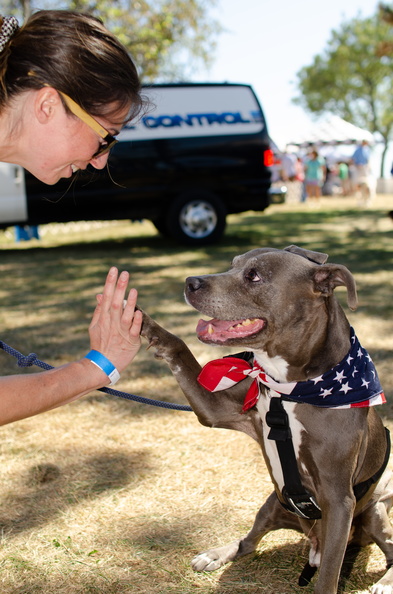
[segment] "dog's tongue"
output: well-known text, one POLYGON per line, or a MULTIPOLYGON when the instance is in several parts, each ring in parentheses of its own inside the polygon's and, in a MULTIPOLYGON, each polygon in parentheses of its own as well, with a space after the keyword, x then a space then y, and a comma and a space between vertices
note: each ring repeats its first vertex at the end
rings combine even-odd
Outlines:
POLYGON ((204 341, 215 342, 223 342, 231 338, 242 338, 254 334, 263 328, 265 322, 261 319, 234 320, 230 321, 212 319, 208 321, 200 319, 197 325, 196 331, 199 339, 204 341))

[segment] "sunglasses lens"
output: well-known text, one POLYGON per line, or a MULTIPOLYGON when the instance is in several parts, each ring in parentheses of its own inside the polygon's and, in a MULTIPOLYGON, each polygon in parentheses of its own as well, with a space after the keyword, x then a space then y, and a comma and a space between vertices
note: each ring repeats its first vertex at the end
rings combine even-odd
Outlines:
POLYGON ((97 152, 93 155, 93 158, 95 158, 103 155, 110 151, 113 146, 118 142, 117 139, 113 138, 109 141, 107 141, 102 144, 101 145, 97 152))

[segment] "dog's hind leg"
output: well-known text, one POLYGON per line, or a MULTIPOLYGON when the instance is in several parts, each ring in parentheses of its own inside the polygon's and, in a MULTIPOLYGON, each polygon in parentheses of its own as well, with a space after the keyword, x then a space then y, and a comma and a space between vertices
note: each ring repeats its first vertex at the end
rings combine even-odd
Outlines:
POLYGON ((371 594, 393 594, 393 529, 389 519, 388 513, 391 502, 379 501, 365 512, 364 516, 365 524, 365 531, 375 543, 379 546, 386 556, 387 571, 380 580, 371 587, 371 594))
POLYGON ((378 545, 385 555, 388 570, 380 580, 371 587, 372 594, 393 594, 393 528, 389 519, 389 513, 393 504, 393 476, 391 470, 387 470, 380 479, 370 501, 362 512, 354 518, 353 525, 353 534, 350 543, 357 544, 363 547, 368 545, 374 542, 378 545))
POLYGON ((211 549, 196 556, 192 562, 192 566, 195 571, 213 571, 219 568, 226 563, 234 560, 234 559, 254 552, 263 536, 271 531, 279 529, 293 529, 297 531, 303 532, 300 525, 299 520, 295 515, 284 510, 280 504, 274 491, 266 501, 257 514, 252 528, 246 537, 219 548, 211 549))
POLYGON ((367 531, 386 556, 387 571, 380 580, 371 587, 371 594, 393 594, 393 530, 389 520, 387 507, 384 501, 380 501, 370 510, 372 517, 367 526, 367 531))

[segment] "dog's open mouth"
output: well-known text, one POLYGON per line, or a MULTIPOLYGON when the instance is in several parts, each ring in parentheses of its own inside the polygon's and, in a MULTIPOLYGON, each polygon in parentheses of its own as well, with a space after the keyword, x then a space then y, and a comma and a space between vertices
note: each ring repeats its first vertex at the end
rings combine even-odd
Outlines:
POLYGON ((196 330, 198 338, 204 342, 225 342, 231 339, 236 339, 250 336, 259 332, 264 327, 265 323, 263 319, 256 318, 250 319, 249 318, 244 320, 234 320, 230 321, 213 319, 207 321, 202 319, 198 322, 196 330))

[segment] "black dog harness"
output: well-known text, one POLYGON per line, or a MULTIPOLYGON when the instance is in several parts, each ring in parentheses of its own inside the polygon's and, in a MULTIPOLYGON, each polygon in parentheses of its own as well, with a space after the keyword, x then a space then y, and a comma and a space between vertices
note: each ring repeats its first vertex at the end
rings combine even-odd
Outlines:
POLYGON ((281 493, 284 500, 280 502, 286 510, 291 511, 303 519, 321 519, 321 510, 313 496, 307 492, 302 484, 297 463, 288 416, 283 406, 281 397, 272 397, 269 410, 266 414, 266 423, 271 428, 267 438, 275 441, 281 465, 284 481, 284 486, 281 493))
MULTIPOLYGON (((292 512, 304 519, 315 520, 321 518, 321 510, 315 498, 302 485, 297 463, 288 416, 283 406, 281 397, 272 397, 269 410, 266 415, 266 422, 270 429, 268 439, 275 441, 282 469, 284 484, 282 495, 284 502, 280 501, 281 505, 288 511, 292 512)), ((353 491, 358 502, 381 477, 388 464, 390 453, 390 431, 385 427, 386 437, 386 451, 383 463, 379 470, 370 478, 354 486, 353 491)))

